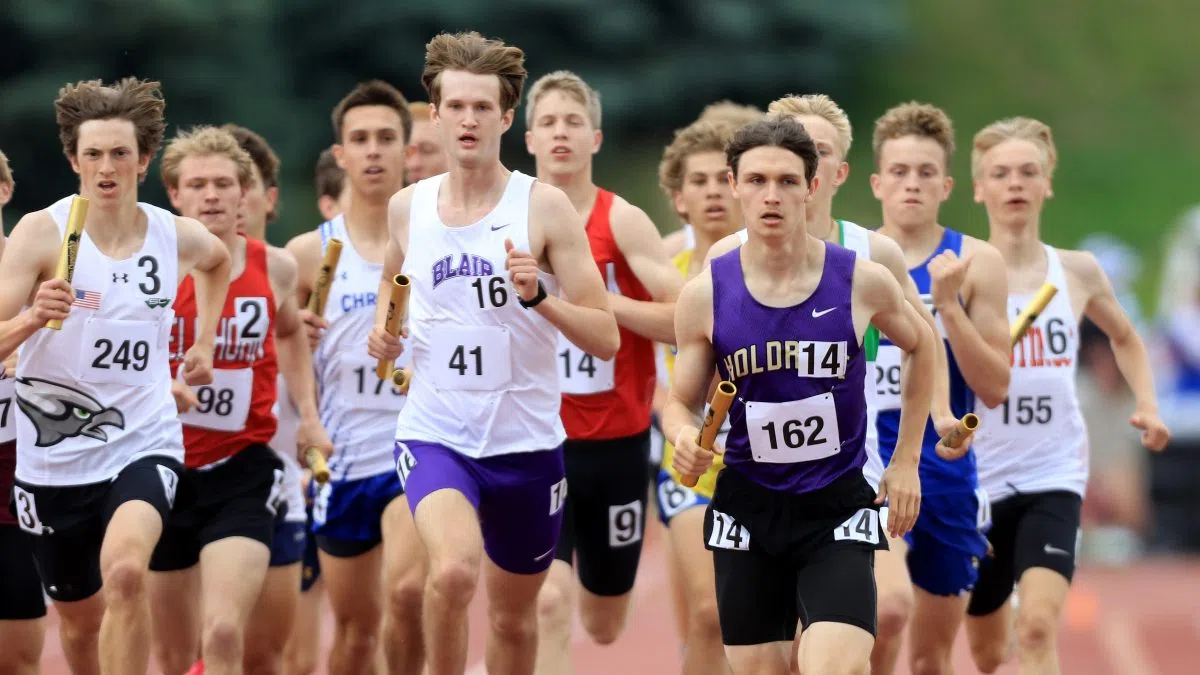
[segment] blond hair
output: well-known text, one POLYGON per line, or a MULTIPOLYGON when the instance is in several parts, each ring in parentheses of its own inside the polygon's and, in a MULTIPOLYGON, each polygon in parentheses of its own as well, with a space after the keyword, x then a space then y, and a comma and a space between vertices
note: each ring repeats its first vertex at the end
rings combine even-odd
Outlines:
POLYGON ((948 168, 955 148, 954 131, 952 123, 944 111, 933 105, 913 101, 896 106, 886 111, 875 123, 872 146, 877 166, 879 161, 882 147, 886 141, 908 136, 931 139, 940 145, 944 151, 945 163, 948 168))
POLYGON ((526 116, 526 127, 533 127, 536 104, 541 97, 553 91, 561 91, 585 107, 594 130, 601 127, 601 110, 600 95, 579 76, 571 71, 557 70, 541 77, 532 86, 527 97, 526 116))
POLYGON ((229 131, 205 124, 180 133, 168 144, 161 161, 161 176, 164 183, 168 188, 177 188, 180 176, 180 167, 184 159, 189 156, 225 156, 234 162, 239 183, 243 187, 248 187, 252 183, 254 163, 250 154, 242 148, 235 136, 229 131))
POLYGON ((485 38, 476 31, 452 34, 444 33, 435 36, 426 46, 425 64, 421 79, 433 106, 439 105, 441 100, 440 83, 441 74, 451 69, 481 75, 496 75, 500 84, 500 104, 502 112, 518 107, 527 72, 524 66, 524 53, 521 49, 498 40, 485 38))
POLYGON ((7 156, 0 150, 0 184, 14 185, 13 175, 11 170, 7 156))
POLYGON ((414 122, 419 121, 430 121, 431 119, 430 104, 426 102, 410 102, 408 106, 411 118, 414 122))
POLYGON ((852 126, 846 113, 829 96, 822 94, 811 94, 801 95, 791 94, 772 102, 768 107, 768 115, 776 119, 785 117, 814 116, 824 119, 832 125, 838 136, 841 146, 840 150, 843 158, 848 154, 852 143, 852 126))
POLYGON ((658 170, 660 186, 670 199, 683 188, 684 171, 687 158, 692 155, 707 152, 723 153, 734 132, 739 126, 727 123, 699 120, 690 125, 676 131, 672 143, 665 148, 658 170))
POLYGON ((739 104, 726 99, 709 104, 702 111, 697 121, 707 121, 732 125, 735 129, 760 120, 766 113, 752 105, 739 104))
POLYGON ((1043 166, 1048 177, 1052 177, 1057 163, 1057 152, 1050 127, 1041 121, 1026 117, 1011 117, 994 122, 977 132, 973 140, 972 155, 972 174, 977 177, 982 169, 982 160, 984 155, 993 148, 1007 140, 1025 140, 1035 145, 1043 153, 1043 166))

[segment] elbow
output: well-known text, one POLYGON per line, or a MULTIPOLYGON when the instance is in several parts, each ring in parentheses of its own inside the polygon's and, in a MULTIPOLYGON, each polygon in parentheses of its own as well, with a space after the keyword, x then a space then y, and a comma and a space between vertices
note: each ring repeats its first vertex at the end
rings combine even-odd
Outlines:
POLYGON ((612 319, 604 333, 603 339, 600 343, 600 348, 593 355, 605 361, 613 360, 620 348, 621 341, 619 329, 615 319, 612 319))
POLYGON ((989 409, 993 409, 1002 404, 1008 395, 1009 384, 1011 379, 1011 372, 1009 368, 1005 367, 993 377, 988 378, 987 386, 981 388, 976 391, 976 395, 983 404, 989 409))

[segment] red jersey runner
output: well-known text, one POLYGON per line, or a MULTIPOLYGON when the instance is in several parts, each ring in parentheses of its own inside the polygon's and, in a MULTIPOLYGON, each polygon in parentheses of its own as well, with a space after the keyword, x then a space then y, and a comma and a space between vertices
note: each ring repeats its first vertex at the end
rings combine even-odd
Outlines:
MULTIPOLYGON (((560 384, 564 393, 561 408, 561 416, 568 438, 572 440, 602 440, 635 435, 649 428, 652 398, 656 379, 656 363, 652 341, 623 327, 620 331, 621 346, 613 361, 604 362, 584 353, 560 335, 558 350, 560 384)), ((586 225, 586 230, 593 257, 609 291, 637 301, 652 301, 651 296, 629 267, 612 234, 610 215, 614 194, 604 189, 598 189, 595 202, 586 225)))
MULTIPOLYGON (((254 444, 267 445, 277 430, 277 420, 272 411, 277 396, 276 379, 278 370, 274 339, 276 307, 268 273, 266 247, 263 242, 243 237, 245 244, 245 269, 230 285, 216 333, 213 363, 214 375, 212 384, 192 388, 200 403, 179 417, 184 426, 185 463, 188 468, 202 467, 227 458, 254 444)), ((184 355, 193 344, 196 335, 197 313, 194 280, 189 274, 180 284, 174 304, 176 318, 171 337, 171 376, 176 378, 184 355)))

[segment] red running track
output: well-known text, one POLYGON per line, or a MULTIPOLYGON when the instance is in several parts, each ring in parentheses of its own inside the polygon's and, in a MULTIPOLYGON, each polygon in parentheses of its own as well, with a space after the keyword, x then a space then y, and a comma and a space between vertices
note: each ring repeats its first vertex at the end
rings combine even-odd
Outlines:
MULTIPOLYGON (((1060 650, 1063 673, 1094 675, 1195 675, 1200 654, 1200 560, 1150 561, 1127 568, 1081 568, 1069 597, 1060 634, 1060 650)), ((615 644, 602 648, 590 642, 576 621, 574 655, 575 675, 619 674, 626 675, 677 673, 680 665, 679 648, 674 625, 661 540, 662 528, 651 520, 642 565, 635 589, 635 602, 627 630, 615 644)), ((468 675, 485 675, 483 656, 486 599, 481 592, 471 607, 471 631, 468 675)), ((44 675, 69 675, 57 636, 57 624, 52 609, 43 658, 44 675)), ((975 673, 961 630, 955 649, 954 661, 956 673, 975 673)), ((323 638, 323 651, 328 648, 332 625, 326 616, 323 638)), ((1015 675, 1018 669, 1011 662, 997 672, 1008 675, 1015 675)), ((896 674, 907 675, 907 669, 901 666, 896 674)))

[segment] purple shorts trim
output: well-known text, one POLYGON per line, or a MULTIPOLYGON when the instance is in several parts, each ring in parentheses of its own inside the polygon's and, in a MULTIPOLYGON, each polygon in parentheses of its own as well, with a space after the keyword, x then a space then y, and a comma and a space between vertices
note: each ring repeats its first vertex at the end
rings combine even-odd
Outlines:
POLYGON ((453 489, 463 494, 474 507, 479 517, 485 551, 490 559, 502 569, 515 574, 537 574, 548 568, 553 560, 561 530, 567 488, 562 448, 473 459, 442 445, 418 441, 397 441, 394 450, 398 472, 414 516, 421 499, 439 489, 453 489))

